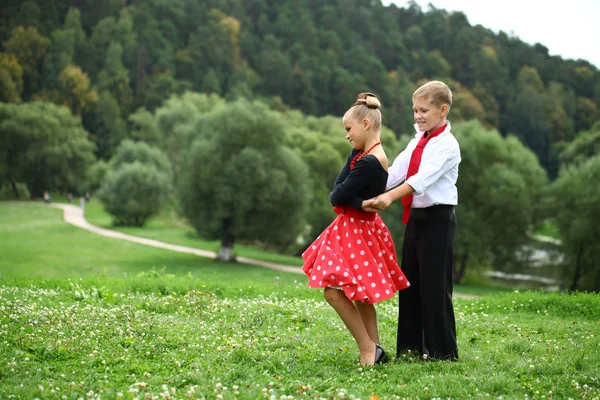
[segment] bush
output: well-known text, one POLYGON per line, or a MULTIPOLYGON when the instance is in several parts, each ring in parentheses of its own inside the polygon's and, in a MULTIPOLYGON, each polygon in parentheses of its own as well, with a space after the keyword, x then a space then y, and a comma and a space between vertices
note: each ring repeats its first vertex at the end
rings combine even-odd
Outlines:
POLYGON ((156 167, 137 162, 121 165, 117 171, 110 171, 106 177, 99 192, 98 197, 108 212, 114 216, 116 225, 143 226, 148 218, 159 213, 160 209, 170 190, 170 182, 168 174, 158 170, 156 167))

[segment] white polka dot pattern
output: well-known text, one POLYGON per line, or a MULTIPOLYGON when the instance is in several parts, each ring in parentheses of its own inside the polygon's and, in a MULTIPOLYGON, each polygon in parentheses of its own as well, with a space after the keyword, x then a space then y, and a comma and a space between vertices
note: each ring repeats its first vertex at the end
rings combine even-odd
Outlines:
POLYGON ((343 215, 339 215, 332 223, 307 249, 302 256, 305 262, 302 269, 309 278, 309 287, 320 288, 332 286, 341 288, 349 299, 353 301, 363 301, 367 303, 373 303, 390 299, 399 290, 406 289, 410 285, 397 263, 395 255, 395 248, 389 232, 378 215, 373 221, 361 220, 343 215), (329 267, 327 271, 323 266, 329 267))

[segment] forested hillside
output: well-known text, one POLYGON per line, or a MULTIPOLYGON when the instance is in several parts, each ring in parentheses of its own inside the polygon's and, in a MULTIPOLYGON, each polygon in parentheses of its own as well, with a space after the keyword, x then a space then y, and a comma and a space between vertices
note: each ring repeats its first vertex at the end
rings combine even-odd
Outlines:
POLYGON ((96 157, 109 159, 119 142, 131 134, 131 115, 142 107, 151 112, 171 95, 188 90, 216 93, 230 100, 239 97, 262 98, 277 108, 297 108, 309 115, 342 115, 359 91, 370 90, 383 99, 386 125, 399 134, 412 131, 411 93, 422 80, 437 78, 448 81, 455 94, 451 121, 477 119, 505 134, 514 133, 535 153, 552 178, 558 171, 558 152, 580 132, 589 129, 599 117, 600 73, 591 63, 551 57, 543 44, 532 46, 506 34, 496 34, 482 26, 472 26, 463 13, 421 9, 415 3, 408 8, 384 7, 379 0, 81 0, 59 1, 35 0, 6 0, 0 12, 0 101, 16 103, 43 100, 66 105, 83 119, 83 125, 96 143, 96 157))

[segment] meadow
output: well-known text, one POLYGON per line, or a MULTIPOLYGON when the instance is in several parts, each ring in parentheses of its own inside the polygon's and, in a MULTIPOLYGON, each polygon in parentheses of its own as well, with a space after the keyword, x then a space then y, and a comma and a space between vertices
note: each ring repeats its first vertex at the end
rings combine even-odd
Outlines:
MULTIPOLYGON (((524 399, 528 398, 585 399, 600 398, 600 297, 595 294, 572 294, 512 291, 507 293, 474 289, 482 297, 454 299, 461 361, 457 362, 427 362, 412 354, 393 358, 389 364, 360 368, 354 343, 319 291, 308 289, 302 275, 237 264, 224 264, 211 260, 102 237, 63 223, 61 210, 40 205, 0 203, 0 399, 16 398, 65 399, 93 398, 112 399, 298 399, 383 399, 482 398, 524 399)), ((378 306, 382 345, 394 355, 397 305, 393 299, 378 306)), ((194 237, 173 230, 169 235, 192 241, 194 237)), ((158 227, 148 235, 163 235, 158 227)))

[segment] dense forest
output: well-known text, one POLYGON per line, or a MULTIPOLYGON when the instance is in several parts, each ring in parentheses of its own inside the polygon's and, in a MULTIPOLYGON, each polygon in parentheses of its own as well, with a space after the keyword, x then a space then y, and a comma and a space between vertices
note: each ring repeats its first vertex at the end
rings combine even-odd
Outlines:
POLYGON ((512 132, 534 151, 551 178, 557 176, 559 152, 581 131, 589 129, 600 116, 600 71, 585 60, 566 60, 550 55, 542 44, 530 45, 504 33, 497 34, 479 25, 473 27, 463 13, 434 9, 422 10, 415 2, 406 8, 383 6, 379 0, 79 0, 59 1, 37 0, 6 0, 0 12, 0 102, 43 100, 66 105, 83 119, 83 124, 96 144, 96 157, 108 160, 121 140, 129 136, 131 115, 143 108, 151 113, 170 96, 188 90, 218 94, 230 100, 239 97, 267 99, 274 107, 298 109, 309 115, 342 115, 358 91, 371 90, 383 100, 386 124, 397 134, 412 132, 411 93, 418 84, 434 77, 448 82, 454 92, 453 121, 476 119, 506 135, 512 132))

